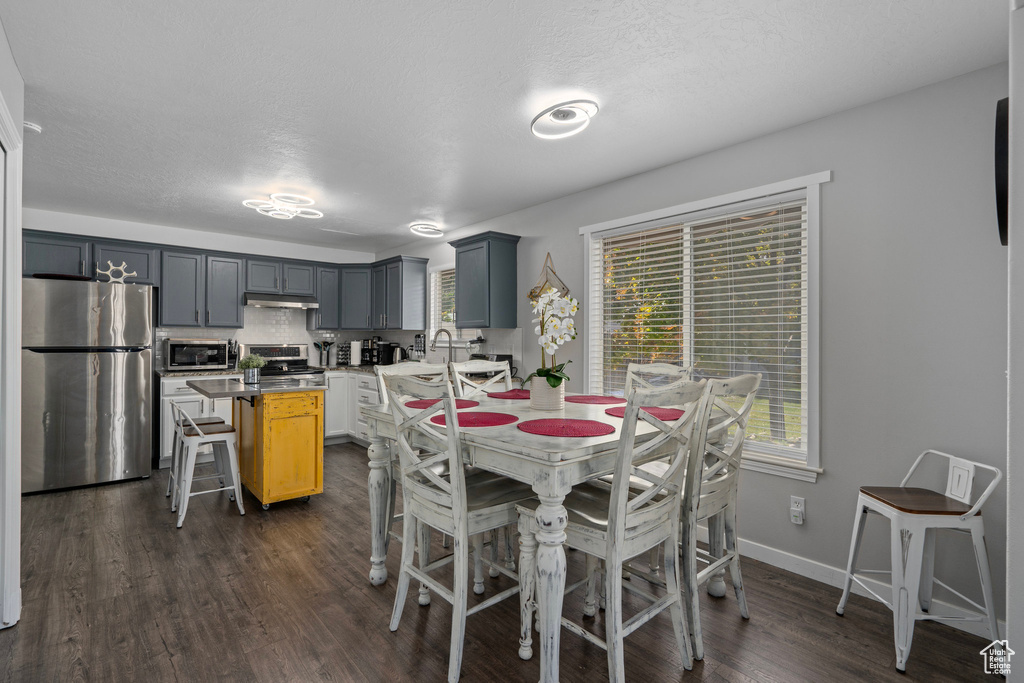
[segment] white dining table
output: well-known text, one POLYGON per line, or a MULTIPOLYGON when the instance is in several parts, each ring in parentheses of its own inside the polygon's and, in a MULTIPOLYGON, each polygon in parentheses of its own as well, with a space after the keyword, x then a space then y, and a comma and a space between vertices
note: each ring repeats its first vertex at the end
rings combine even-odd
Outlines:
MULTIPOLYGON (((539 500, 535 515, 536 533, 536 613, 539 631, 540 669, 542 683, 557 681, 562 608, 566 579, 566 558, 563 546, 567 521, 564 499, 573 486, 613 472, 622 419, 606 415, 609 404, 583 404, 566 402, 563 411, 544 411, 532 409, 529 400, 496 399, 474 396, 479 406, 458 412, 476 411, 508 413, 520 418, 515 423, 490 427, 460 427, 469 464, 531 485, 539 500), (518 424, 528 420, 549 418, 586 419, 613 425, 616 431, 603 436, 573 438, 530 434, 519 429, 518 424)), ((371 567, 369 577, 372 585, 382 585, 389 577, 385 565, 389 543, 388 535, 394 510, 395 483, 391 475, 391 455, 388 443, 396 438, 394 422, 388 405, 370 405, 359 408, 367 421, 370 439, 368 484, 371 521, 371 567)), ((638 427, 638 440, 657 431, 642 421, 638 427)), ((713 542, 712 553, 721 549, 713 542)), ((711 537, 720 536, 711 529, 711 537)))

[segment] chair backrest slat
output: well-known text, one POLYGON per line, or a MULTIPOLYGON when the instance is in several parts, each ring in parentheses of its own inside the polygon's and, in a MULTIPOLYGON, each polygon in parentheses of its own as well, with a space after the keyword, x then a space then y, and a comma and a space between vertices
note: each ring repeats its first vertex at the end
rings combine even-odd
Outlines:
POLYGON ((709 380, 706 401, 701 405, 702 414, 697 417, 699 421, 694 430, 697 439, 701 440, 702 456, 698 459, 702 466, 691 468, 687 473, 683 494, 684 514, 692 514, 695 521, 717 511, 706 508, 710 505, 721 507, 737 488, 740 467, 747 426, 761 378, 761 374, 748 374, 726 379, 709 380), (708 496, 703 509, 698 512, 705 483, 709 486, 708 496), (729 403, 741 398, 742 402, 738 409, 729 403))
POLYGON ((461 362, 449 362, 456 397, 462 398, 470 398, 481 395, 487 392, 508 391, 512 389, 511 374, 509 363, 505 361, 490 361, 478 359, 461 362), (493 372, 495 375, 479 383, 476 379, 467 377, 468 374, 479 374, 493 372))
POLYGON ((398 364, 388 365, 378 365, 373 367, 377 377, 380 399, 382 404, 388 404, 388 398, 384 378, 390 376, 413 376, 431 378, 436 382, 447 378, 448 370, 446 364, 440 363, 403 362, 398 364))
POLYGON ((613 536, 613 543, 623 541, 626 528, 660 519, 666 524, 678 524, 678 513, 681 497, 683 474, 686 469, 693 428, 697 415, 696 407, 705 391, 705 383, 681 379, 668 385, 648 388, 633 388, 628 397, 619 439, 616 466, 613 478, 609 511, 609 531, 613 536), (645 407, 679 408, 683 410, 682 416, 670 423, 662 420, 641 409, 645 407), (657 456, 665 457, 668 467, 658 474, 638 469, 640 465, 657 456), (630 477, 640 477, 650 484, 645 490, 632 498, 629 497, 630 477), (637 442, 639 425, 649 425, 658 432, 650 438, 643 429, 644 440, 637 442))
POLYGON ((444 507, 452 508, 454 514, 465 517, 466 503, 466 486, 452 384, 445 376, 437 380, 424 380, 414 376, 384 374, 381 378, 384 382, 386 395, 396 426, 396 438, 403 486, 408 495, 420 495, 444 507), (434 404, 422 409, 409 408, 405 403, 420 399, 434 400, 434 404), (445 415, 445 428, 444 432, 430 420, 437 415, 445 415), (446 469, 437 466, 448 464, 446 469))
POLYGON ((647 364, 629 363, 627 367, 627 372, 623 395, 627 397, 634 386, 645 389, 672 383, 681 379, 692 379, 691 367, 677 366, 666 363, 651 363, 647 364))

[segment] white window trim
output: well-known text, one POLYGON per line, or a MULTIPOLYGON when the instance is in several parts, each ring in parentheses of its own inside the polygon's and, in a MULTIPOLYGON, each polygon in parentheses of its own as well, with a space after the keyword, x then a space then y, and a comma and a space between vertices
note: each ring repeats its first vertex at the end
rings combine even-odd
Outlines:
MULTIPOLYGON (((630 227, 646 223, 787 192, 805 191, 807 207, 808 264, 808 299, 807 303, 808 349, 808 441, 806 462, 802 463, 786 458, 748 451, 744 453, 741 468, 814 483, 822 472, 820 445, 820 216, 820 186, 833 178, 830 170, 778 182, 582 227, 578 231, 584 238, 584 252, 585 282, 591 283, 591 254, 594 240, 616 233, 628 232, 630 227)), ((589 338, 594 335, 589 316, 599 292, 589 291, 588 296, 592 298, 583 306, 588 318, 586 326, 581 326, 587 336, 583 341, 589 352, 589 338)), ((590 391, 591 354, 587 352, 584 359, 584 373, 586 391, 590 391)))

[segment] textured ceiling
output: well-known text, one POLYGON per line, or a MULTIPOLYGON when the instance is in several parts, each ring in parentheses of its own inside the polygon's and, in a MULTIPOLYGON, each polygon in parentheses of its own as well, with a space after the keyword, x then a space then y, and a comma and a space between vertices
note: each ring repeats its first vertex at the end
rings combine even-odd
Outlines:
POLYGON ((401 2, 204 0, 146 1, 0 0, 0 16, 26 83, 26 119, 44 126, 42 136, 26 132, 24 194, 29 207, 375 252, 417 240, 408 231, 409 222, 427 220, 454 229, 1006 60, 1008 7, 999 0, 690 1, 614 0, 405 1, 401 2), (578 97, 597 100, 602 109, 587 131, 556 142, 537 139, 528 130, 533 116, 548 105, 578 97), (242 200, 275 191, 307 193, 327 215, 324 219, 279 221, 240 206, 242 200), (324 233, 320 227, 359 234, 324 233))

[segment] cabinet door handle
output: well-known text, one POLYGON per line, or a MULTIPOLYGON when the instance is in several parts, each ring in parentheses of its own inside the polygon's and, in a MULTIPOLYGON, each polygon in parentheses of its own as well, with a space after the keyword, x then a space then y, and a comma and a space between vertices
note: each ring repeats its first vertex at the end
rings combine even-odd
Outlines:
POLYGON ((208 309, 206 312, 206 324, 209 325, 210 323, 210 312, 208 309))
POLYGON ((368 329, 370 326, 370 316, 368 313, 366 320, 366 325, 368 329))
POLYGON ((278 278, 275 274, 274 284, 274 288, 277 289, 278 287, 278 278))
POLYGON ((198 323, 199 323, 199 312, 198 308, 195 312, 195 322, 198 323))
MULTIPOLYGON (((86 263, 87 262, 83 259, 80 264, 80 273, 81 275, 85 275, 86 263)), ((97 264, 97 269, 98 267, 98 262, 97 264)))
POLYGON ((288 289, 288 281, 286 276, 284 279, 284 284, 283 289, 286 290, 288 289))

